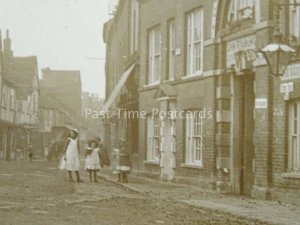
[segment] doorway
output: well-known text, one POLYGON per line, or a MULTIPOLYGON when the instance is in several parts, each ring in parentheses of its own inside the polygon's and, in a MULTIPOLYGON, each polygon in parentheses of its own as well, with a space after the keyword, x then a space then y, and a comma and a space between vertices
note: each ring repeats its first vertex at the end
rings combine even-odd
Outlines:
POLYGON ((247 72, 240 76, 232 75, 232 112, 232 135, 231 154, 232 168, 231 181, 234 193, 242 195, 251 195, 252 188, 254 183, 253 161, 255 157, 253 138, 254 130, 254 107, 255 103, 254 82, 254 72, 247 72))
POLYGON ((251 195, 252 187, 254 183, 254 173, 253 169, 254 151, 253 135, 254 133, 254 106, 255 102, 254 85, 254 73, 248 73, 240 79, 242 79, 241 83, 243 92, 241 96, 242 96, 241 103, 241 116, 242 120, 241 125, 241 158, 240 157, 241 163, 241 176, 240 178, 241 194, 247 195, 251 195))

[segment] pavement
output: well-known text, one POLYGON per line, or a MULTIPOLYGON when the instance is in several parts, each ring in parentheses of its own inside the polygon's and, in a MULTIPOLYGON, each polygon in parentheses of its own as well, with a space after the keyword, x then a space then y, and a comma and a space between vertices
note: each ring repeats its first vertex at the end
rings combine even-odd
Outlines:
POLYGON ((300 207, 292 205, 284 204, 272 201, 266 201, 253 199, 249 197, 222 194, 212 190, 205 190, 193 185, 187 185, 161 181, 130 174, 128 183, 121 183, 117 181, 117 178, 110 169, 105 168, 100 171, 99 176, 104 179, 115 184, 123 187, 136 193, 146 194, 154 197, 161 196, 196 207, 208 210, 215 210, 227 213, 249 219, 253 219, 274 224, 289 225, 300 225, 300 207))

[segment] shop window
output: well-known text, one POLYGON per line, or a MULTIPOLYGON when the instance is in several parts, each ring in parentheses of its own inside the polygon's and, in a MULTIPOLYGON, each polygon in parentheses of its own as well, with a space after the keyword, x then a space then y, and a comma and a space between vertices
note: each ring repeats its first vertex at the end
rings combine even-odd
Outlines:
POLYGON ((200 110, 194 110, 192 111, 187 111, 186 116, 186 152, 185 163, 195 165, 202 166, 202 162, 203 142, 203 123, 202 118, 200 114, 200 110))
POLYGON ((161 76, 161 36, 160 27, 158 26, 156 27, 151 29, 148 36, 149 40, 148 59, 148 84, 157 84, 160 82, 161 76))
POLYGON ((294 102, 290 104, 289 109, 289 159, 288 164, 289 172, 300 172, 300 123, 300 101, 298 102, 294 102))
POLYGON ((160 133, 159 116, 157 115, 152 115, 152 114, 147 116, 147 161, 154 162, 159 162, 160 148, 160 141, 159 136, 160 138, 160 133))
POLYGON ((190 76, 201 74, 201 73, 203 69, 203 37, 203 12, 202 8, 197 8, 189 13, 187 16, 187 65, 187 75, 190 76))

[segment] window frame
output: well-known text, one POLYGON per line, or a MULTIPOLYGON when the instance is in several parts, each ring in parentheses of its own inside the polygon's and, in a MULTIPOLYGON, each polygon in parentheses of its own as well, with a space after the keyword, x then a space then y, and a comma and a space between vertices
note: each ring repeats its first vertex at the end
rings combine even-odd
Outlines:
POLYGON ((202 7, 197 7, 188 13, 186 17, 186 24, 187 28, 186 33, 186 71, 187 77, 202 75, 203 71, 203 65, 204 31, 204 12, 202 7), (200 26, 198 28, 199 32, 199 39, 195 39, 195 32, 196 26, 200 26), (199 53, 196 55, 194 55, 196 51, 195 52, 197 45, 199 45, 200 51, 198 50, 199 53), (200 20, 197 20, 197 16, 199 16, 200 20), (200 58, 198 62, 196 58, 200 58), (199 13, 199 15, 196 14, 199 13))
POLYGON ((130 53, 132 54, 137 51, 138 51, 139 40, 138 36, 139 30, 139 2, 138 4, 137 0, 131 0, 131 7, 130 26, 130 30, 131 28, 130 37, 130 53))
POLYGON ((288 144, 289 144, 288 149, 288 168, 289 172, 300 174, 300 101, 294 101, 289 104, 289 113, 288 144), (296 145, 296 147, 293 146, 296 145))
POLYGON ((176 67, 175 69, 176 61, 176 32, 175 19, 173 18, 168 20, 168 26, 167 24, 168 34, 168 39, 167 60, 168 64, 167 71, 167 80, 169 80, 171 81, 175 79, 176 73, 176 67))
POLYGON ((203 141, 203 119, 200 115, 201 110, 195 109, 194 110, 190 110, 186 111, 185 132, 185 164, 190 165, 201 166, 202 168, 203 164, 203 150, 204 146, 203 141), (195 135, 195 127, 198 132, 195 135), (190 116, 187 115, 189 114, 190 116), (198 125, 199 127, 196 126, 198 125))
POLYGON ((161 64, 162 51, 161 44, 161 30, 160 25, 158 25, 148 30, 148 55, 147 59, 148 63, 148 85, 155 85, 160 83, 162 71, 161 64))
MULTIPOLYGON (((296 37, 299 42, 300 38, 300 6, 290 6, 289 13, 289 26, 290 34, 296 37)), ((294 0, 290 0, 290 3, 294 3, 294 0)), ((300 1, 298 0, 295 2, 300 4, 300 1)))
POLYGON ((231 23, 231 22, 240 20, 247 19, 255 18, 255 11, 256 1, 259 1, 257 0, 232 0, 230 3, 227 18, 228 22, 231 23), (248 16, 241 13, 246 12, 247 9, 252 9, 252 14, 248 16))
POLYGON ((150 162, 159 163, 160 157, 160 119, 158 115, 149 114, 146 118, 147 118, 147 122, 146 120, 147 126, 147 148, 146 161, 150 162))

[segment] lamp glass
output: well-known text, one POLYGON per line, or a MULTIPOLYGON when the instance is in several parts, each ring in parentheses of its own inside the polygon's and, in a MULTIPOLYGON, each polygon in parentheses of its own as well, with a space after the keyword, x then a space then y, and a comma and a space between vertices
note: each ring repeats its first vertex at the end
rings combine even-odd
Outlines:
POLYGON ((288 46, 289 45, 281 44, 271 44, 266 46, 266 47, 262 49, 263 54, 267 62, 269 67, 272 74, 276 76, 283 76, 286 70, 286 68, 295 50, 288 46))

